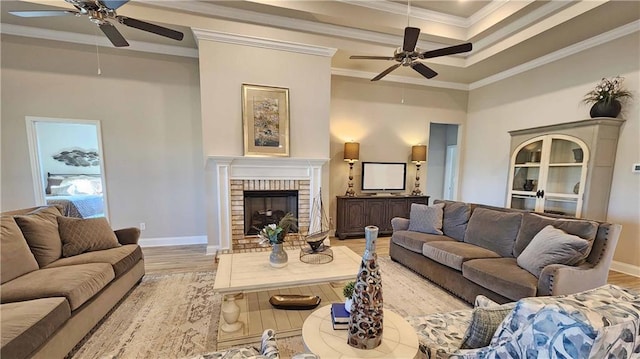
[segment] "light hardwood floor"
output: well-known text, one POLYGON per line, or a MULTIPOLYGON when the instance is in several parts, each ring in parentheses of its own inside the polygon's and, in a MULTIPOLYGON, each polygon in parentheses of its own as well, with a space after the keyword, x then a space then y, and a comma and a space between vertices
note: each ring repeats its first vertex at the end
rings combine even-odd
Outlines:
MULTIPOLYGON (((211 255, 205 255, 206 249, 206 245, 189 245, 187 246, 175 246, 143 248, 145 259, 146 272, 150 274, 155 273, 170 273, 190 271, 196 271, 213 270, 215 267, 215 257, 211 255)), ((640 292, 640 278, 613 271, 609 272, 608 283, 614 284, 640 292)), ((332 237, 331 242, 332 245, 343 245, 348 247, 360 255, 364 252, 365 244, 364 238, 341 240, 332 237)), ((380 237, 377 242, 377 253, 380 255, 388 255, 390 237, 380 237)))

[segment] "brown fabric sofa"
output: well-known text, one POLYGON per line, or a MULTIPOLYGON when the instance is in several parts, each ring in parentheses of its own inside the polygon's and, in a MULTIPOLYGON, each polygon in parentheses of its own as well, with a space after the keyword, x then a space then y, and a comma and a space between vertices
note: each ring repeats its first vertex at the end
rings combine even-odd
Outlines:
MULTIPOLYGON (((2 213, 0 284, 1 357, 14 359, 29 358, 64 358, 83 337, 140 281, 144 274, 144 261, 141 249, 138 245, 139 229, 131 228, 101 233, 118 239, 113 248, 89 251, 81 254, 63 257, 63 244, 57 231, 60 212, 56 207, 37 207, 34 208, 2 213)), ((96 233, 87 230, 86 237, 95 237, 96 233)))
POLYGON ((470 303, 479 295, 484 295, 499 303, 514 301, 525 297, 568 294, 595 288, 606 284, 609 269, 621 229, 620 225, 483 205, 449 201, 434 201, 445 204, 443 211, 442 235, 424 233, 409 230, 409 218, 392 218, 393 233, 390 243, 390 257, 470 303), (550 264, 543 268, 541 273, 537 276, 519 266, 517 260, 536 234, 547 225, 552 225, 580 238, 591 238, 592 244, 587 258, 576 265, 550 264))

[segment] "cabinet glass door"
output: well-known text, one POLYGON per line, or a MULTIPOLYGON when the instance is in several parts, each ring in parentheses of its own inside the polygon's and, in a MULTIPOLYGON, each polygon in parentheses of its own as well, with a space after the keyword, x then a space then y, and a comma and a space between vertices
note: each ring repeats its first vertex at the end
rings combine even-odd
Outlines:
POLYGON ((581 145, 570 138, 565 137, 551 136, 551 142, 548 167, 546 173, 544 193, 544 212, 572 216, 580 216, 579 212, 581 192, 581 186, 580 184, 586 162, 585 157, 586 148, 583 149, 581 145))
POLYGON ((511 184, 509 191, 509 207, 526 210, 574 216, 579 216, 582 203, 581 199, 583 190, 582 179, 586 176, 587 148, 580 141, 572 137, 564 135, 545 135, 530 140, 530 142, 524 143, 512 156, 512 169, 510 174, 511 184))

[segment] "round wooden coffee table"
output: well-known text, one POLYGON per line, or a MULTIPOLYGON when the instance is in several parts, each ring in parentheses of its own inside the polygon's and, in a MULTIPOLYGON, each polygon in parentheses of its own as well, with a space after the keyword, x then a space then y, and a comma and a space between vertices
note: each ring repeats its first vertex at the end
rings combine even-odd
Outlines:
POLYGON ((383 335, 382 343, 377 348, 369 350, 357 349, 347 344, 347 330, 333 330, 330 312, 331 304, 315 310, 304 322, 302 330, 303 341, 307 350, 323 358, 381 358, 390 359, 395 358, 410 359, 415 357, 418 353, 418 337, 413 327, 399 315, 384 308, 383 335))

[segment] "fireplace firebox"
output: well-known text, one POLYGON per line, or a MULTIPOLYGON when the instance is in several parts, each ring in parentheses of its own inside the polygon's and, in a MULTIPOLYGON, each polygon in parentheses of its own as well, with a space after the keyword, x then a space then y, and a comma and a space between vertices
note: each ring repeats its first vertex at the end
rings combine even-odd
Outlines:
POLYGON ((245 235, 255 235, 266 225, 279 222, 287 213, 292 213, 294 217, 298 218, 298 190, 254 190, 252 191, 244 191, 243 195, 244 199, 244 231, 245 235))

